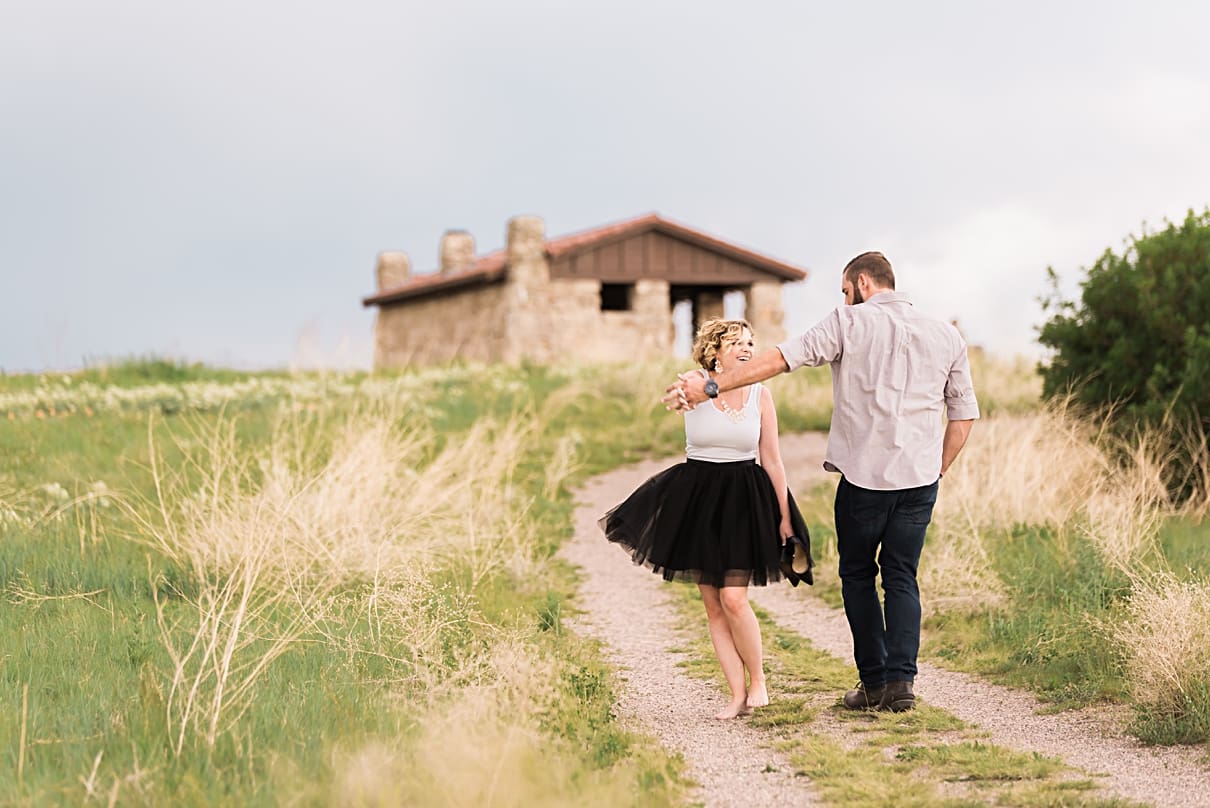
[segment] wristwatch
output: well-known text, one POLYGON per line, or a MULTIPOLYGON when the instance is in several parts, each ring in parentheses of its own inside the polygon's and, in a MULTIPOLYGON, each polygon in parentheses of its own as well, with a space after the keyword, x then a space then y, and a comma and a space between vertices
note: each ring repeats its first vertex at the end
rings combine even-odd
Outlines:
POLYGON ((703 391, 708 398, 713 399, 719 395, 719 387, 717 383, 714 379, 707 379, 704 385, 703 391))

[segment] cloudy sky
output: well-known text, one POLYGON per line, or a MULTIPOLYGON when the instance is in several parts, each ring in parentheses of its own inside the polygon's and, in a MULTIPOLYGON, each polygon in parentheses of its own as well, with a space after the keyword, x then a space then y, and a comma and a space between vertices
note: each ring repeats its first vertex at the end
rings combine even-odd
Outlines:
POLYGON ((1004 354, 1031 354, 1047 265, 1073 290, 1082 269, 1132 234, 1210 205, 1210 64, 1204 53, 1210 5, 1192 2, 840 3, 745 2, 381 2, 90 0, 6 0, 0 7, 0 367, 6 371, 70 367, 133 355, 155 354, 246 367, 369 364, 373 315, 359 304, 372 289, 375 254, 383 249, 406 249, 418 271, 434 268, 442 230, 468 228, 483 251, 501 246, 510 215, 540 214, 553 236, 653 211, 810 269, 813 277, 786 293, 788 326, 801 331, 839 302, 839 269, 856 252, 881 248, 895 263, 900 288, 931 312, 959 320, 970 341, 1004 354))

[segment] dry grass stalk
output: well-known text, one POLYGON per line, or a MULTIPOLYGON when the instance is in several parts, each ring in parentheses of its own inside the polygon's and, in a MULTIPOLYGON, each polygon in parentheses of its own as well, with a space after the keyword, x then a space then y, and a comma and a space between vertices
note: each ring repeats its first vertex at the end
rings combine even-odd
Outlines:
POLYGON ((955 530, 952 524, 934 530, 930 535, 930 544, 921 559, 919 585, 923 593, 922 604, 926 614, 957 609, 977 609, 995 606, 1002 602, 1005 596, 1004 586, 994 570, 979 527, 970 525, 964 530, 955 530))
POLYGON ((96 602, 95 597, 107 591, 103 588, 85 592, 71 592, 59 595, 49 595, 40 593, 35 590, 27 575, 22 572, 17 575, 23 582, 12 581, 5 589, 6 599, 14 605, 33 605, 36 609, 47 602, 61 602, 71 600, 82 600, 112 615, 111 609, 96 602))
POLYGON ((1058 526, 1069 523, 1100 485, 1112 464, 1096 442, 1096 435, 1062 405, 1027 415, 1002 415, 979 421, 967 446, 944 480, 944 496, 939 499, 937 517, 941 522, 949 519, 983 528, 1024 524, 1058 526))
POLYGON ((17 773, 18 786, 23 785, 23 774, 26 755, 26 743, 28 711, 28 699, 29 683, 24 683, 22 689, 21 723, 18 752, 17 773))
POLYGON ((1021 524, 1060 526, 1068 523, 1075 515, 1105 469, 1105 460, 1091 444, 1085 429, 1059 409, 1026 415, 1006 414, 985 419, 978 424, 970 442, 945 477, 935 512, 928 550, 921 559, 921 586, 929 595, 923 602, 931 609, 966 605, 976 607, 995 605, 1005 597, 1004 587, 993 567, 982 537, 987 532, 1021 524))
POLYGON ((545 468, 545 480, 543 490, 543 497, 548 500, 555 499, 564 482, 578 469, 577 456, 577 446, 582 441, 578 434, 563 435, 557 442, 552 455, 545 468))
POLYGON ((475 664, 440 653, 443 616, 416 606, 426 594, 423 573, 436 564, 467 564, 475 583, 498 567, 520 576, 532 571, 535 543, 523 527, 529 502, 511 480, 534 427, 517 418, 499 425, 484 419, 434 454, 434 437, 420 430, 400 428, 401 420, 381 402, 358 411, 334 428, 329 415, 287 414, 276 429, 267 453, 257 461, 239 447, 232 422, 224 421, 190 443, 203 448, 178 469, 167 470, 153 442, 152 451, 158 520, 138 516, 153 545, 189 573, 189 610, 183 615, 159 594, 167 585, 156 581, 158 625, 172 663, 166 706, 178 755, 195 729, 209 748, 251 706, 256 682, 270 664, 310 631, 336 638, 326 616, 349 583, 371 583, 364 611, 380 633, 383 620, 408 619, 413 655, 433 682, 475 671, 475 664))
POLYGON ((1210 682, 1210 583, 1203 581, 1181 582, 1167 572, 1136 583, 1127 608, 1126 618, 1107 627, 1112 637, 1122 649, 1126 660, 1127 680, 1138 703, 1178 716, 1184 713, 1199 685, 1203 690, 1210 682))
POLYGON ((936 520, 942 536, 954 530, 969 534, 999 526, 1030 525, 1054 528, 1062 537, 1074 533, 1090 539, 1108 565, 1133 578, 1147 574, 1148 559, 1157 558, 1156 536, 1164 519, 1173 513, 1164 482, 1174 458, 1168 437, 1154 432, 1139 432, 1128 443, 1110 436, 1070 409, 1066 402, 1059 402, 1030 415, 1007 415, 987 419, 979 424, 974 436, 944 482, 944 494, 939 501, 936 520))
POLYGON ((969 351, 972 377, 981 403, 985 404, 985 408, 997 412, 1027 413, 1035 411, 1042 392, 1042 380, 1034 363, 1022 357, 1015 357, 1007 360, 989 355, 978 349, 969 351))
POLYGON ((1183 454, 1190 464, 1186 471, 1187 480, 1194 494, 1182 505, 1181 515, 1189 519, 1204 520, 1210 513, 1210 434, 1207 430, 1207 423, 1195 420, 1181 428, 1178 436, 1183 445, 1183 454))
POLYGON ((615 805, 634 802, 625 778, 592 777, 567 761, 539 727, 539 716, 555 696, 554 684, 559 676, 559 661, 537 654, 520 642, 503 638, 495 647, 481 681, 460 691, 457 699, 438 704, 422 719, 422 735, 411 749, 402 749, 377 742, 345 755, 338 765, 337 780, 329 802, 341 806, 508 806, 615 805))
POLYGON ((308 630, 312 616, 321 607, 331 587, 330 582, 289 582, 267 574, 264 547, 253 549, 232 569, 199 583, 197 596, 192 599, 193 610, 184 618, 173 618, 159 593, 164 581, 154 582, 157 625, 172 666, 166 709, 175 754, 182 754, 191 728, 200 731, 208 748, 213 748, 220 734, 233 726, 252 704, 256 682, 272 662, 282 655, 308 630))

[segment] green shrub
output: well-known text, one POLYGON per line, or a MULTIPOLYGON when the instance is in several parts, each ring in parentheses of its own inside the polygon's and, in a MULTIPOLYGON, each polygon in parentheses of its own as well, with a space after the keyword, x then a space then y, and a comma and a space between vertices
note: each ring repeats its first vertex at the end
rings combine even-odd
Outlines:
MULTIPOLYGON (((1053 314, 1040 330, 1039 343, 1053 351, 1048 363, 1041 364, 1044 397, 1071 396, 1084 407, 1112 412, 1117 429, 1163 430, 1171 436, 1170 447, 1183 461, 1196 460, 1203 447, 1210 410, 1210 210, 1200 215, 1190 212, 1183 223, 1130 240, 1121 256, 1108 249, 1088 271, 1079 302, 1064 300, 1057 289, 1057 275, 1050 269, 1051 290, 1043 300, 1044 309, 1053 314)), ((1170 488, 1186 497, 1205 485, 1204 475, 1187 473, 1198 463, 1170 463, 1170 488)))

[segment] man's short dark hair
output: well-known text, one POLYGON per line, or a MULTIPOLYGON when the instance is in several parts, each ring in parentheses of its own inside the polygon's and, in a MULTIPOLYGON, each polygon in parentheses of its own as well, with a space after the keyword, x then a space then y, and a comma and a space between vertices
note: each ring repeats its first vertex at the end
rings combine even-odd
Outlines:
POLYGON ((843 273, 844 279, 855 285, 859 274, 866 274, 875 285, 882 288, 895 290, 895 277, 890 263, 882 253, 877 251, 870 251, 861 254, 852 259, 845 267, 843 273))

